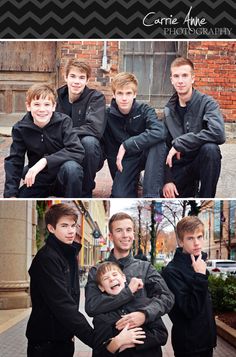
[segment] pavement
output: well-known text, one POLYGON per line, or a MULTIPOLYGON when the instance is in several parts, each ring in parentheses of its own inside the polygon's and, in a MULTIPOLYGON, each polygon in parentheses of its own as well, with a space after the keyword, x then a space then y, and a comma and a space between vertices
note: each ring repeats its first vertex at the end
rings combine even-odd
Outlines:
MULTIPOLYGON (((0 310, 0 357, 26 357, 27 344, 27 340, 25 336, 26 325, 28 320, 31 309, 22 309, 18 310, 0 310)), ((214 352, 214 357, 233 357, 236 353, 236 349, 218 336, 217 343, 217 347, 214 352)), ((163 357, 173 357, 174 355, 170 339, 171 322, 166 314, 163 319, 169 333, 169 337, 166 345, 162 347, 163 353, 163 357)), ((92 353, 91 349, 76 338, 74 357, 91 357, 92 353)), ((84 310, 84 288, 81 288, 81 296, 80 311, 84 313, 90 324, 92 325, 92 321, 86 314, 84 310)))
MULTIPOLYGON (((220 146, 222 155, 222 165, 221 172, 217 187, 216 198, 236 198, 236 185, 235 181, 236 161, 236 141, 234 140, 226 143, 220 146)), ((96 178, 96 186, 93 192, 93 198, 108 198, 110 197, 112 182, 108 167, 106 160, 103 168, 97 173, 96 178)), ((10 128, 6 127, 0 127, 0 198, 3 197, 3 191, 5 178, 4 167, 4 158, 9 154, 9 150, 12 140, 10 134, 10 128)))

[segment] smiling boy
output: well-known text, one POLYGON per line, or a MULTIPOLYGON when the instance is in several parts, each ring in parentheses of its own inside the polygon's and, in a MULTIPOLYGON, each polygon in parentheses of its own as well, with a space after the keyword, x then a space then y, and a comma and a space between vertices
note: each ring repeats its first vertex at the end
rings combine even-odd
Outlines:
POLYGON ((175 294, 175 303, 173 309, 168 313, 173 324, 172 331, 172 344, 176 357, 213 357, 213 349, 216 345, 216 330, 212 307, 211 297, 208 288, 208 279, 206 267, 206 262, 207 254, 202 251, 204 239, 204 225, 198 217, 190 216, 184 218, 177 223, 177 234, 179 246, 176 250, 173 260, 169 263, 163 271, 162 275, 171 291, 175 294))
POLYGON ((13 126, 12 133, 12 144, 10 150, 10 154, 5 160, 5 170, 6 176, 4 193, 4 197, 8 198, 12 197, 29 198, 44 198, 50 195, 69 198, 80 197, 82 190, 82 186, 83 170, 81 165, 84 155, 84 150, 78 138, 77 133, 73 131, 70 117, 64 114, 54 112, 56 104, 56 94, 53 88, 49 85, 40 83, 32 86, 28 91, 26 95, 26 102, 27 114, 18 122, 13 126), (28 160, 28 165, 24 170, 25 158, 25 154, 27 154, 28 160), (20 188, 20 182, 23 175, 24 183, 20 188))
POLYGON ((136 99, 138 83, 137 79, 133 73, 123 72, 118 74, 113 78, 112 83, 113 98, 110 106, 107 110, 107 123, 104 135, 105 152, 113 182, 111 197, 118 197, 122 198, 137 197, 137 186, 140 173, 144 169, 143 192, 143 197, 160 197, 160 190, 162 189, 164 172, 164 163, 166 152, 164 127, 162 122, 158 120, 155 109, 144 103, 138 103, 136 99))
POLYGON ((57 111, 67 114, 72 118, 73 127, 76 127, 78 134, 85 151, 85 156, 82 164, 84 171, 83 188, 82 197, 92 197, 92 192, 95 187, 95 180, 96 172, 103 166, 103 156, 100 141, 105 128, 105 96, 100 92, 87 86, 89 80, 91 76, 91 68, 88 64, 77 59, 70 59, 65 68, 65 85, 58 89, 58 96, 56 110, 57 111))
POLYGON ((44 246, 38 252, 34 258, 29 270, 30 280, 30 291, 32 303, 32 311, 27 325, 26 336, 28 339, 28 344, 27 357, 72 357, 74 353, 74 341, 73 337, 76 336, 82 341, 92 347, 93 343, 93 329, 88 323, 83 314, 79 312, 80 289, 79 282, 77 257, 81 248, 81 244, 75 241, 78 215, 72 206, 65 204, 55 204, 48 209, 45 215, 45 222, 49 235, 44 246))

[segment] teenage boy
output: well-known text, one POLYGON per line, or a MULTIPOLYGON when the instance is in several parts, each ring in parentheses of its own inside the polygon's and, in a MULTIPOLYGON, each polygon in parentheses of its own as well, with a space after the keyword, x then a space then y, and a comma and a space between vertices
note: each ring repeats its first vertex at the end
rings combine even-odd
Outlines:
POLYGON ((27 325, 26 336, 28 339, 28 346, 27 357, 72 357, 74 353, 74 343, 73 339, 74 335, 86 344, 92 347, 93 343, 93 329, 88 323, 83 314, 78 311, 80 294, 77 256, 81 247, 79 243, 75 242, 76 230, 76 225, 78 217, 77 213, 74 208, 66 204, 56 204, 51 206, 45 215, 45 221, 49 234, 45 244, 38 252, 34 258, 29 270, 30 278, 30 289, 32 304, 32 311, 27 325))
POLYGON ((202 252, 204 237, 204 225, 198 217, 194 216, 190 216, 182 219, 177 225, 177 235, 180 247, 176 251, 173 260, 167 265, 162 274, 170 289, 175 294, 175 303, 173 309, 168 313, 173 324, 172 331, 172 344, 176 357, 213 357, 213 349, 216 345, 216 330, 212 307, 211 299, 208 288, 208 279, 205 261, 208 255, 202 252))
POLYGON ((12 144, 10 150, 10 154, 5 160, 5 170, 6 176, 4 193, 4 197, 9 198, 13 197, 28 198, 44 198, 50 196, 55 196, 71 198, 81 196, 82 188, 83 170, 81 165, 84 155, 84 150, 78 138, 77 133, 73 131, 72 127, 71 118, 64 114, 54 112, 56 104, 56 93, 52 87, 47 84, 36 84, 29 89, 26 95, 26 102, 27 114, 18 122, 13 126, 12 133, 12 144), (28 160, 28 165, 24 170, 25 154, 27 154, 28 160), (20 182, 23 175, 24 185, 20 187, 20 182))
POLYGON ((144 169, 143 192, 143 197, 160 197, 160 191, 163 185, 164 165, 166 154, 164 126, 162 122, 158 120, 155 109, 144 103, 140 103, 136 102, 138 82, 134 74, 125 72, 117 74, 113 79, 112 84, 113 97, 111 104, 106 113, 107 119, 107 123, 104 135, 105 152, 113 182, 111 197, 119 197, 123 198, 130 197, 137 197, 137 186, 140 173, 144 169))
MULTIPOLYGON (((115 325, 122 315, 135 311, 141 311, 146 305, 150 303, 151 299, 147 297, 138 297, 138 291, 143 288, 142 280, 137 278, 130 278, 129 288, 134 295, 134 299, 130 302, 117 309, 117 310, 96 316, 93 320, 94 328, 94 345, 93 356, 105 357, 106 356, 111 356, 118 351, 120 356, 135 357, 143 353, 146 357, 162 357, 161 345, 163 345, 167 342, 168 333, 161 319, 157 317, 153 322, 142 324, 142 328, 138 327, 131 329, 127 325, 122 331, 118 331, 115 327, 115 325)), ((96 275, 96 281, 101 291, 105 294, 116 296, 125 288, 126 278, 121 269, 116 263, 107 261, 99 265, 96 275)))
POLYGON ((94 180, 97 172, 103 166, 103 156, 100 143, 105 127, 105 99, 104 95, 96 90, 86 87, 91 76, 91 68, 87 63, 79 61, 78 59, 70 59, 65 68, 65 79, 66 85, 58 89, 58 97, 56 111, 64 113, 70 116, 73 122, 73 126, 77 128, 80 140, 85 150, 85 155, 83 163, 84 174, 83 185, 83 190, 82 197, 92 197, 92 191, 95 187, 95 183, 94 180))
MULTIPOLYGON (((136 277, 142 279, 144 287, 140 292, 140 297, 151 297, 151 303, 144 307, 143 312, 137 311, 127 314, 116 323, 117 330, 123 329, 128 323, 130 328, 141 326, 146 322, 151 322, 169 312, 173 305, 174 300, 173 295, 168 288, 165 282, 161 276, 151 264, 150 262, 134 259, 131 251, 134 239, 134 221, 128 214, 120 212, 113 215, 109 221, 109 239, 113 242, 114 246, 107 261, 116 262, 121 268, 129 283, 132 277, 136 277), (155 293, 152 294, 153 290, 153 284, 155 287, 155 293)), ((127 285, 117 296, 110 296, 102 294, 96 283, 96 276, 97 266, 93 266, 90 270, 86 287, 86 295, 85 308, 87 313, 91 316, 93 316, 115 310, 128 302, 133 300, 134 295, 127 285)))
POLYGON ((165 184, 163 188, 163 195, 165 198, 184 197, 195 197, 197 193, 199 180, 200 186, 199 197, 208 198, 215 197, 216 189, 221 167, 221 155, 219 145, 225 143, 224 123, 223 118, 218 105, 213 98, 198 91, 193 88, 194 78, 194 64, 188 59, 181 57, 174 59, 171 65, 171 81, 173 86, 176 91, 167 104, 165 108, 165 124, 168 131, 167 140, 167 145, 169 149, 166 161, 166 167, 165 184))

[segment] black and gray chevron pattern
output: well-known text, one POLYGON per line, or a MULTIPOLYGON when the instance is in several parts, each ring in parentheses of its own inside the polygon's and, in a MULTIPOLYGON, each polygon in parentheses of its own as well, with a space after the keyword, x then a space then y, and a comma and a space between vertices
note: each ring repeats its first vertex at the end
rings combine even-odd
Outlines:
POLYGON ((0 38, 5 39, 37 39, 80 39, 84 38, 91 39, 117 39, 134 39, 191 38, 235 38, 236 30, 235 20, 236 8, 236 0, 135 0, 55 0, 0 0, 0 38), (201 19, 206 18, 203 26, 191 26, 191 32, 183 22, 191 6, 191 17, 201 19), (164 18, 176 18, 179 23, 166 25, 158 23, 164 18), (148 13, 147 23, 143 24, 143 20, 148 13), (148 24, 153 26, 144 26, 148 24))

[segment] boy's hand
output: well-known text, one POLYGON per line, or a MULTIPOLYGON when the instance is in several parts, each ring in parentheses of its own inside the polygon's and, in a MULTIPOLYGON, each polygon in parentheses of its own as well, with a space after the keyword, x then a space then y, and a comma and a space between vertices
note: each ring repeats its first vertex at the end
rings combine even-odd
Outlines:
POLYGON ((123 145, 124 144, 121 144, 117 155, 116 162, 116 163, 117 168, 121 173, 123 169, 122 162, 124 156, 126 151, 123 145))
POLYGON ((25 177, 24 182, 25 183, 27 187, 31 187, 34 184, 35 180, 37 174, 44 169, 47 164, 47 162, 46 158, 42 158, 33 166, 29 169, 25 177))
POLYGON ((132 277, 130 281, 129 285, 128 285, 132 293, 134 293, 138 291, 138 290, 143 288, 144 285, 142 279, 134 277, 132 277))
POLYGON ((206 264, 205 262, 202 258, 202 254, 201 253, 195 261, 195 258, 193 254, 191 254, 192 264, 192 266, 195 272, 203 274, 206 274, 206 264))
POLYGON ((133 312, 126 315, 122 316, 122 318, 116 322, 116 327, 118 330, 122 330, 127 324, 128 323, 130 328, 138 327, 143 325, 145 322, 145 314, 144 312, 136 311, 138 312, 133 312))
POLYGON ((145 332, 144 332, 142 328, 139 327, 131 329, 130 328, 129 324, 126 324, 126 325, 118 335, 112 338, 112 340, 108 345, 106 349, 112 353, 114 353, 118 350, 120 352, 126 349, 126 348, 135 347, 135 344, 141 344, 145 343, 142 340, 146 338, 145 332))
POLYGON ((163 188, 163 194, 164 198, 174 198, 180 194, 178 192, 176 186, 173 182, 168 182, 170 183, 166 183, 163 188))
POLYGON ((177 151, 174 147, 172 147, 169 152, 167 156, 166 162, 166 166, 167 164, 171 169, 172 165, 172 160, 175 155, 176 155, 177 160, 181 159, 180 158, 181 153, 177 151))

